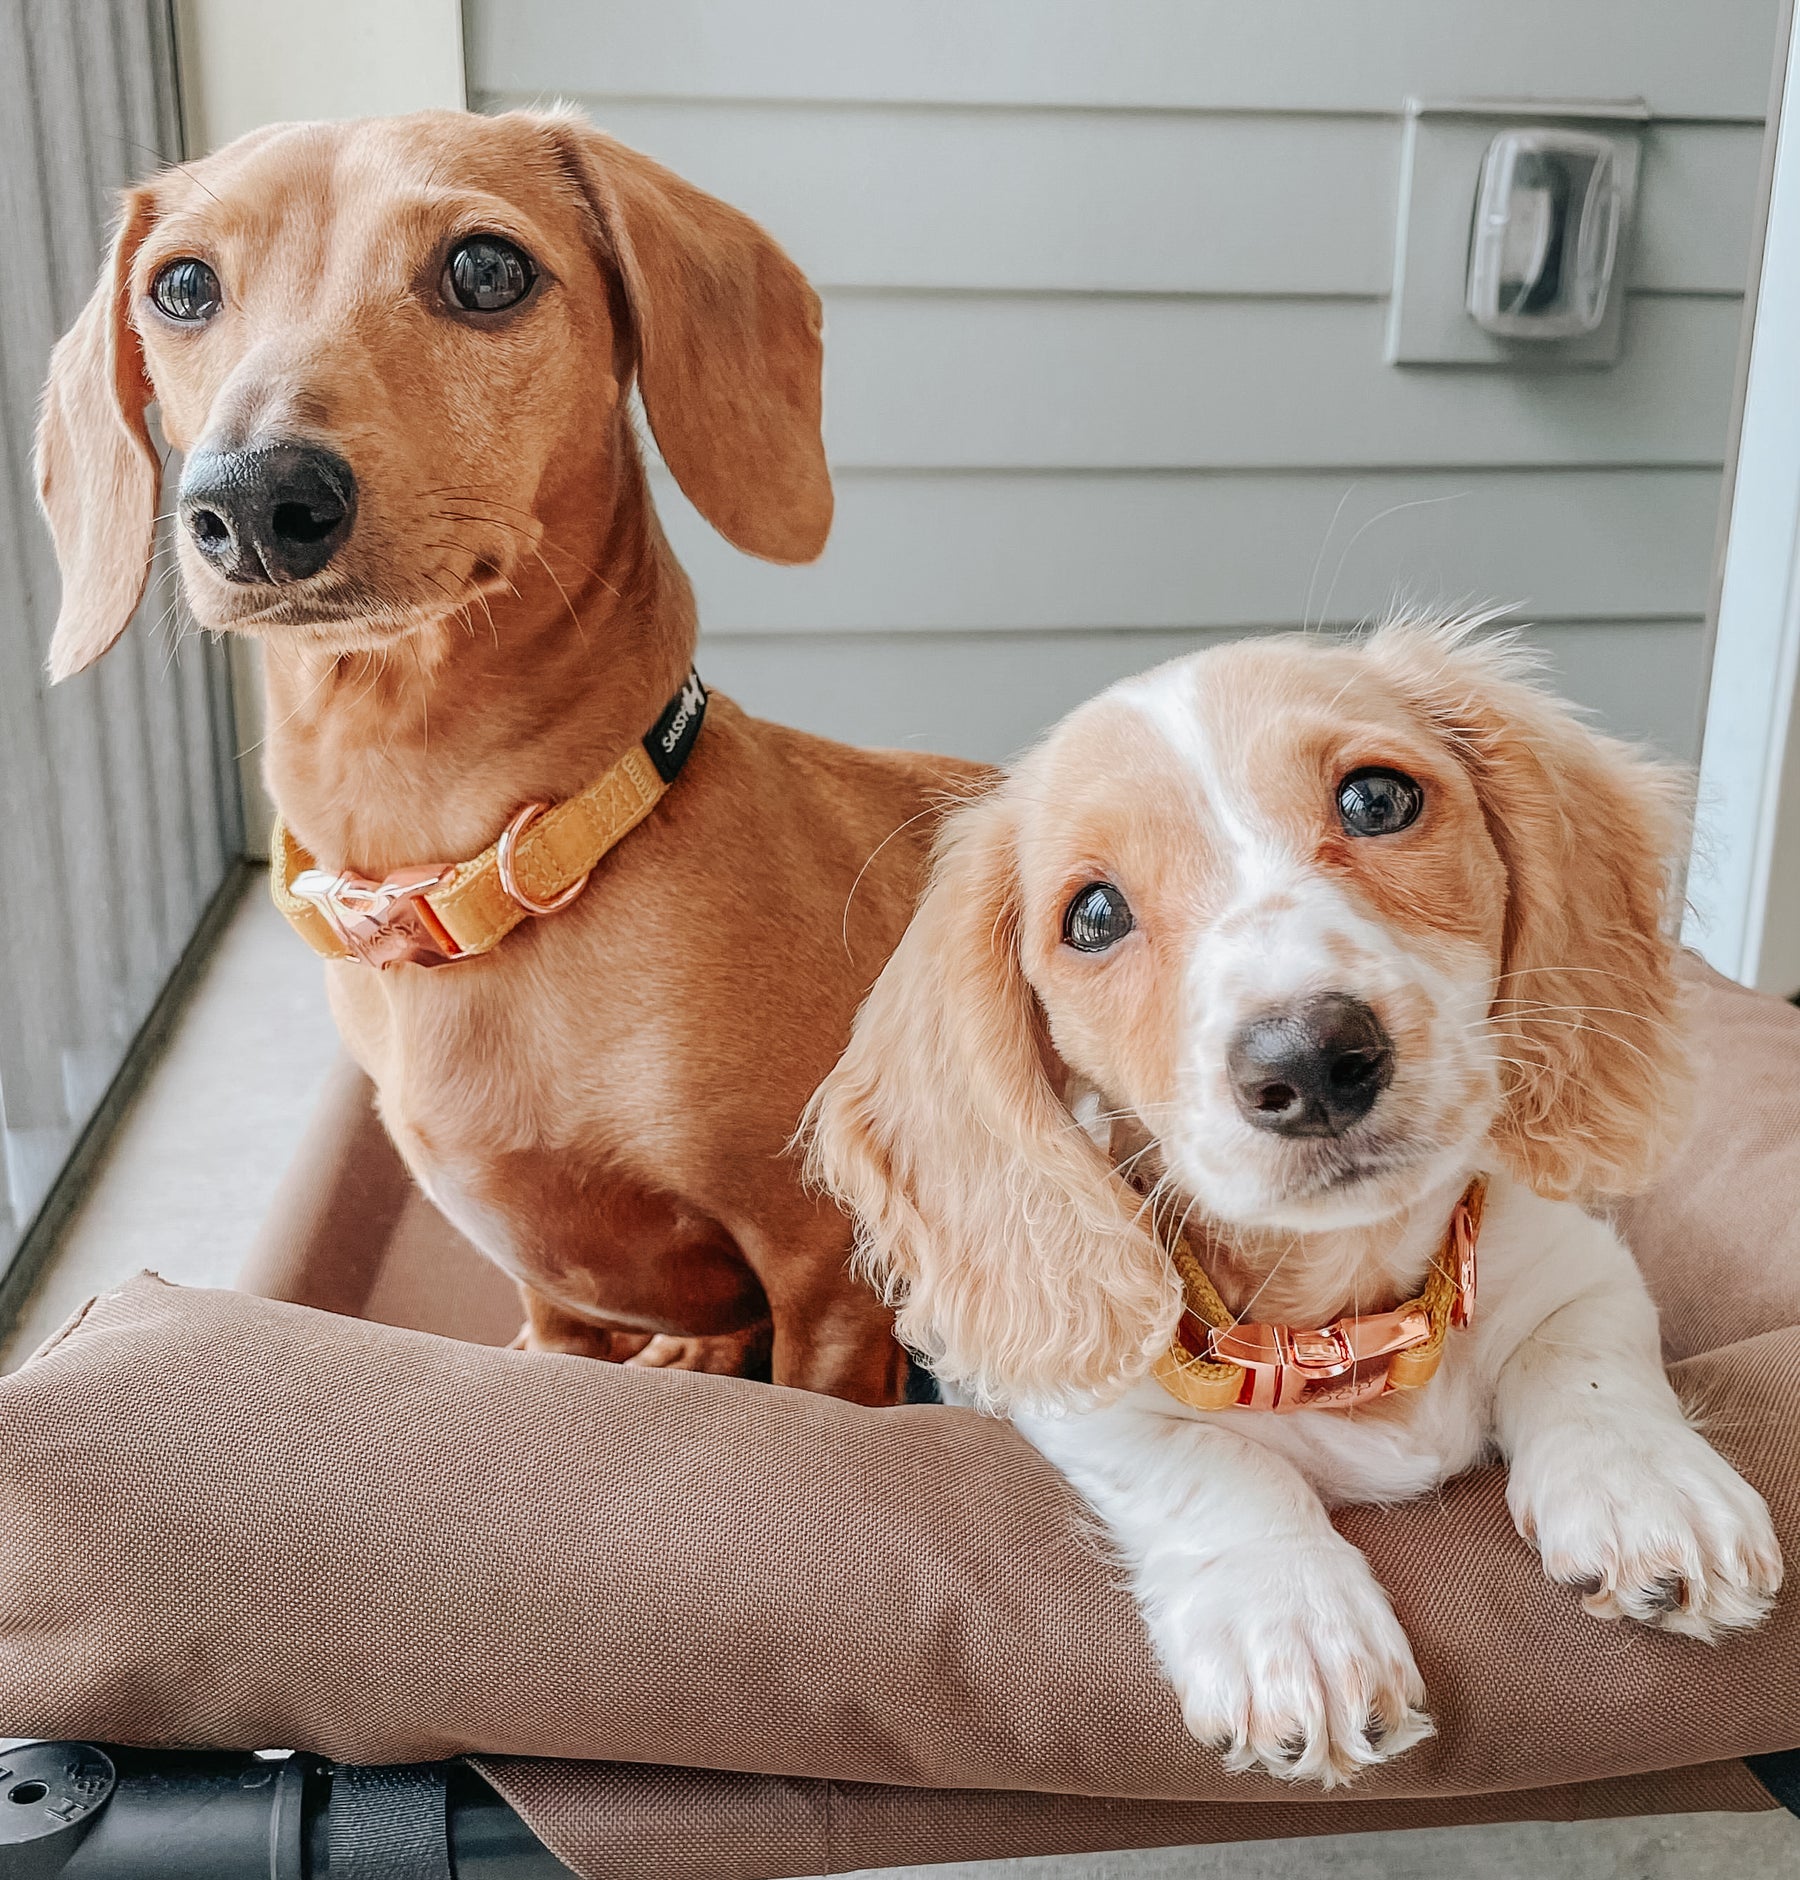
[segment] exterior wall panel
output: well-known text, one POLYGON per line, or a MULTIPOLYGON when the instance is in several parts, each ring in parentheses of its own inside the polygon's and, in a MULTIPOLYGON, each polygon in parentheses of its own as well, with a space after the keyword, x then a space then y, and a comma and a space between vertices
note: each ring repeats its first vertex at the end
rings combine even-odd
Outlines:
POLYGON ((1777 0, 1646 6, 1639 0, 1374 0, 1352 7, 1318 0, 934 0, 850 6, 831 0, 467 0, 469 95, 485 109, 571 97, 606 127, 763 220, 820 285, 827 307, 827 440, 839 486, 839 523, 822 564, 793 571, 755 565, 719 542, 659 473, 669 531, 698 585, 711 677, 760 710, 852 737, 911 740, 997 757, 1102 682, 1222 632, 1357 622, 1406 599, 1428 606, 1514 603, 1551 655, 1562 684, 1616 727, 1694 756, 1706 682, 1704 625, 1779 11, 1777 0), (1626 268, 1625 351, 1610 370, 1395 368, 1382 361, 1407 98, 1643 98, 1653 112, 1626 268))

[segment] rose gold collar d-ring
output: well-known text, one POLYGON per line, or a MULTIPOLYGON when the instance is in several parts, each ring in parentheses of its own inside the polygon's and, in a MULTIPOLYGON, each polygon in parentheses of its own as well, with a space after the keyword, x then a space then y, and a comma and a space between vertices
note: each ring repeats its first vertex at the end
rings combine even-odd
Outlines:
POLYGON ((497 869, 502 888, 514 903, 532 916, 546 916, 563 910, 581 893, 590 878, 591 870, 587 871, 551 900, 542 902, 532 899, 520 888, 515 869, 517 843, 550 805, 540 800, 527 803, 517 811, 496 844, 497 869))

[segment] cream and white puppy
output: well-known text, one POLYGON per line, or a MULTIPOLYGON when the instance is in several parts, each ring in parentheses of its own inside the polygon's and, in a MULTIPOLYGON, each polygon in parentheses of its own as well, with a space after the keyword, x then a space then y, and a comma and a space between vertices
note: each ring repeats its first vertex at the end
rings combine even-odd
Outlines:
POLYGON ((1332 1528, 1330 1504, 1415 1496, 1498 1451, 1517 1527, 1591 1611, 1702 1637, 1760 1620, 1781 1583, 1782 1561, 1764 1502, 1696 1432, 1663 1374, 1655 1309, 1627 1248, 1581 1204, 1640 1185, 1679 1117, 1684 1065, 1671 935, 1670 872, 1684 826, 1682 778, 1589 729, 1530 680, 1528 656, 1466 628, 1397 624, 1356 643, 1297 637, 1243 643, 1170 663, 1083 706, 943 832, 930 888, 809 1115, 812 1169, 858 1218, 863 1258, 900 1307, 900 1332, 961 1397, 1013 1417, 1110 1525, 1190 1729, 1240 1767, 1333 1784, 1400 1752, 1431 1729, 1410 1646, 1365 1559, 1332 1528), (1150 1375, 1175 1336, 1184 1298, 1164 1242, 1175 1219, 1234 1316, 1313 1327, 1415 1296, 1474 1175, 1489 1179, 1474 1322, 1451 1333, 1433 1381, 1348 1408, 1192 1410, 1150 1375))

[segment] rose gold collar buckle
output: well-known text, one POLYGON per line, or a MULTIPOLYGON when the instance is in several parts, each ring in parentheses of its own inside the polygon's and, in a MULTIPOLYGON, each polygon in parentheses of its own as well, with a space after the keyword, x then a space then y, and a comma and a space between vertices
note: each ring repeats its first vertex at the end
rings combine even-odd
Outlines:
POLYGON ((319 869, 302 870, 291 883, 291 893, 313 904, 327 920, 348 954, 365 964, 381 969, 396 964, 441 965, 461 957, 461 949, 436 916, 424 896, 450 878, 452 867, 427 865, 404 868, 377 882, 347 871, 334 875, 319 869))
POLYGON ((1359 1402, 1384 1393, 1394 1356, 1430 1340, 1431 1326, 1428 1314, 1416 1308, 1342 1318, 1316 1328, 1295 1328, 1284 1324, 1243 1321, 1210 1333, 1207 1356, 1242 1367, 1246 1374, 1242 1405, 1270 1409, 1359 1402))
POLYGON ((1263 1369, 1298 1372, 1307 1379, 1329 1379, 1348 1371, 1356 1360, 1348 1338, 1338 1322, 1315 1328, 1292 1328, 1284 1324, 1242 1321, 1213 1333, 1210 1343, 1212 1356, 1219 1360, 1234 1363, 1252 1370, 1263 1369))

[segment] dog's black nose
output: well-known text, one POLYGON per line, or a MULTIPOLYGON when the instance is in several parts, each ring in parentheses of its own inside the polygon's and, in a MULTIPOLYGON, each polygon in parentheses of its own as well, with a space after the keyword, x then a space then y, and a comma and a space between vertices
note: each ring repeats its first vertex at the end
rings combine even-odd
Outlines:
POLYGON ((335 453, 316 444, 282 441, 240 450, 201 450, 188 460, 181 479, 178 506, 181 523, 212 566, 227 580, 242 583, 285 583, 306 579, 324 568, 351 533, 356 509, 356 483, 349 465, 335 453))
POLYGON ((1338 1136, 1367 1114, 1393 1077, 1393 1044, 1373 1011, 1362 1002, 1345 994, 1329 993, 1250 1021, 1235 1036, 1228 1051, 1228 1072, 1238 1106, 1248 1122, 1286 1136, 1338 1136))

